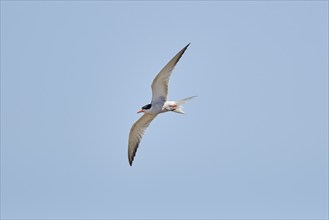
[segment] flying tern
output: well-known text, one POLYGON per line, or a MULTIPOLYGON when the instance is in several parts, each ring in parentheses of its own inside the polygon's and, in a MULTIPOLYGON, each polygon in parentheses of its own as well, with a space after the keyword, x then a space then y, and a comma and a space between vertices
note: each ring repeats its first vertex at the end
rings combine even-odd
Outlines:
POLYGON ((163 113, 170 111, 183 114, 182 105, 196 96, 190 97, 176 101, 167 101, 168 87, 168 83, 171 75, 176 65, 190 44, 188 44, 171 59, 167 64, 158 74, 153 81, 151 86, 152 90, 152 98, 151 103, 144 106, 136 113, 144 113, 144 115, 137 120, 130 129, 128 145, 128 158, 130 166, 131 166, 140 143, 146 129, 150 124, 151 122, 158 114, 163 113))

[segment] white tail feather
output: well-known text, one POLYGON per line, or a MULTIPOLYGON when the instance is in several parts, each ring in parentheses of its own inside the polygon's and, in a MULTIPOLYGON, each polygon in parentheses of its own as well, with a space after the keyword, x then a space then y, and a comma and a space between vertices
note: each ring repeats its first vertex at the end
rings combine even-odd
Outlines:
POLYGON ((174 111, 174 112, 182 114, 186 114, 185 113, 182 109, 183 109, 183 106, 181 106, 191 99, 197 96, 193 96, 191 97, 186 98, 179 100, 175 101, 175 102, 177 105, 177 107, 174 111))

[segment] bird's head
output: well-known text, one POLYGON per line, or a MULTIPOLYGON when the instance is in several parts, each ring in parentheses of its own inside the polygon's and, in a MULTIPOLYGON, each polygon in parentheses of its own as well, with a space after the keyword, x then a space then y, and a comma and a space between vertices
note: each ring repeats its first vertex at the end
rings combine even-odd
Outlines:
POLYGON ((153 105, 150 104, 148 104, 144 106, 136 113, 147 112, 152 108, 150 107, 153 105))

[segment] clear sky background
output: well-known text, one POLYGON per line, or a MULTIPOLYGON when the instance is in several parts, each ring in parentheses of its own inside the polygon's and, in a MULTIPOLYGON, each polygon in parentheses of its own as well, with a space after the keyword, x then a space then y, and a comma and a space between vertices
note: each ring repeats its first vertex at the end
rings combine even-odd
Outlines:
POLYGON ((213 2, 189 1, 173 2, 49 1, 1 1, 1 218, 202 218, 321 219, 328 219, 328 1, 219 1, 213 2), (140 107, 151 102, 151 81, 165 64, 190 41, 190 46, 178 64, 170 80, 169 97, 173 100, 195 95, 199 96, 185 106, 186 115, 167 113, 155 118, 143 139, 132 167, 128 165, 127 152, 128 135, 131 125, 141 116, 136 114, 140 107))

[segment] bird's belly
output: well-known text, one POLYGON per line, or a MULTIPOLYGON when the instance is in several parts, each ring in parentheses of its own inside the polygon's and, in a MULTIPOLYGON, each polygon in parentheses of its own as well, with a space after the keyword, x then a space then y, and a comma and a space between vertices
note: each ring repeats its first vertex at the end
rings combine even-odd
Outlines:
POLYGON ((161 112, 161 113, 169 111, 173 111, 177 108, 177 104, 173 101, 166 101, 163 106, 161 112))

